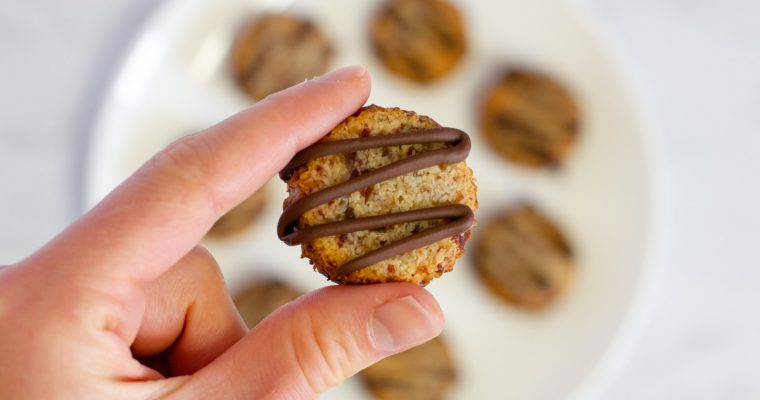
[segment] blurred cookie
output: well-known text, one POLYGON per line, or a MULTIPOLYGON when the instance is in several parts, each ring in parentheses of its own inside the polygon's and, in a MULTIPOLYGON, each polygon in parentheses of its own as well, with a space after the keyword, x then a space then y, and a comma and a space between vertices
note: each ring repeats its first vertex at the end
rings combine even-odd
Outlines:
POLYGON ((248 287, 237 296, 234 301, 239 312, 249 329, 254 327, 270 314, 283 305, 294 300, 302 294, 299 291, 284 283, 278 280, 264 280, 255 282, 248 287))
POLYGON ((510 210, 498 218, 488 223, 479 234, 474 253, 475 269, 487 285, 497 294, 510 303, 529 309, 539 309, 551 303, 565 290, 575 273, 571 249, 562 233, 548 218, 540 214, 530 206, 522 205, 510 210))
POLYGON ((515 70, 504 74, 498 82, 487 91, 481 110, 481 123, 484 134, 494 149, 512 161, 524 165, 534 167, 555 167, 561 164, 577 138, 579 125, 579 110, 571 94, 560 84, 550 77, 526 71, 515 70))
POLYGON ((440 336, 423 344, 398 354, 386 358, 362 371, 360 377, 370 392, 379 400, 434 400, 443 398, 456 379, 456 368, 445 342, 440 336))
POLYGON ((260 100, 268 95, 322 74, 327 71, 333 53, 330 42, 312 21, 285 14, 270 14, 256 17, 245 25, 240 31, 231 51, 231 65, 235 80, 244 91, 254 100, 260 100))
POLYGON ((465 53, 466 41, 461 15, 454 5, 442 0, 388 0, 380 8, 371 25, 371 41, 379 58, 388 69, 399 75, 418 82, 431 82, 449 73, 459 62, 465 53))
POLYGON ((477 190, 472 171, 464 161, 469 151, 469 137, 462 131, 442 127, 430 118, 396 108, 369 106, 343 121, 318 143, 300 152, 280 174, 287 181, 289 194, 278 227, 278 236, 289 245, 302 244, 302 256, 311 260, 316 270, 338 283, 370 283, 400 281, 423 285, 453 269, 455 262, 464 252, 464 246, 470 237, 470 228, 474 221, 473 211, 477 208, 477 190))
POLYGON ((234 235, 242 232, 251 226, 264 209, 267 201, 266 190, 262 188, 251 196, 225 214, 218 220, 214 224, 207 234, 207 237, 216 238, 222 238, 234 235))

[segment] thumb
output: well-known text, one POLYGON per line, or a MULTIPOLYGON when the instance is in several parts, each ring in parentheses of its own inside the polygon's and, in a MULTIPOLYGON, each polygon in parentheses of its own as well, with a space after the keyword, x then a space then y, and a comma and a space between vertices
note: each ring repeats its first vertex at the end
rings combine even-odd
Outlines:
POLYGON ((209 365, 194 375, 180 390, 193 398, 269 398, 310 399, 381 359, 427 341, 440 333, 443 326, 443 315, 435 299, 421 287, 403 283, 391 283, 365 286, 332 286, 312 292, 281 308, 253 329, 248 335, 209 365))

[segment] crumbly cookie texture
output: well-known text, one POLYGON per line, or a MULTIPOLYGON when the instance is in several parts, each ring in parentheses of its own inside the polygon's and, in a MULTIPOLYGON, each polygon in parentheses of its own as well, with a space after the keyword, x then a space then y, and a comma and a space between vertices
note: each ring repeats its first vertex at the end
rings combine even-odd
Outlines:
POLYGON ((301 292, 287 284, 277 279, 264 279, 253 282, 236 296, 234 302, 241 316, 249 329, 251 329, 258 324, 279 307, 294 300, 300 296, 301 292))
POLYGON ((474 254, 475 268, 489 288, 496 294, 511 304, 527 309, 536 310, 546 307, 565 291, 576 271, 573 262, 571 249, 566 239, 554 223, 531 207, 525 204, 512 209, 489 223, 479 233, 474 254))
MULTIPOLYGON (((376 229, 319 238, 302 245, 302 256, 310 259, 317 271, 338 283, 350 283, 409 282, 423 285, 453 269, 456 259, 463 255, 465 244, 471 236, 470 230, 463 233, 388 259, 343 276, 337 274, 339 267, 352 259, 392 242, 441 224, 442 219, 407 223, 376 229)), ((437 165, 384 181, 316 207, 302 215, 298 223, 298 229, 330 222, 458 203, 468 205, 473 211, 477 208, 476 185, 472 170, 463 162, 437 165)), ((284 207, 310 194, 418 153, 444 147, 444 143, 385 147, 323 157, 310 161, 295 171, 288 182, 289 197, 285 200, 284 207)), ((428 117, 396 108, 384 108, 369 105, 348 118, 330 132, 322 141, 330 141, 369 136, 397 134, 417 129, 441 127, 428 117)))
POLYGON ((443 398, 456 379, 456 369, 452 358, 444 340, 439 336, 423 344, 398 354, 386 358, 362 371, 360 377, 366 386, 377 400, 435 400, 443 398))
POLYGON ((237 83, 252 100, 258 100, 279 91, 326 72, 333 54, 332 46, 326 37, 313 22, 287 14, 265 14, 254 18, 244 25, 234 43, 230 56, 231 68, 237 83))
POLYGON ((462 19, 458 10, 451 4, 442 0, 389 0, 380 9, 371 25, 371 42, 380 59, 389 70, 401 76, 419 82, 430 82, 438 79, 452 71, 462 58, 466 50, 466 41, 462 19))
POLYGON ((218 220, 214 224, 207 234, 208 238, 221 239, 236 235, 245 231, 249 228, 262 213, 267 203, 266 188, 261 189, 229 211, 218 220))
POLYGON ((516 70, 504 73, 498 82, 487 91, 481 110, 481 124, 485 136, 496 151, 513 162, 531 167, 558 167, 567 156, 578 136, 579 123, 579 110, 574 99, 562 85, 549 76, 526 71, 516 70))

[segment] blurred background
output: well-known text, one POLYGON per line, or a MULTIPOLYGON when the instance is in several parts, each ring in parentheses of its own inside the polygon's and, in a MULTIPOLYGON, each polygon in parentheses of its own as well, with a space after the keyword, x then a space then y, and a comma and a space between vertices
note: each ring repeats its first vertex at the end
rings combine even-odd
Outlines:
MULTIPOLYGON (((760 264, 756 251, 760 240, 760 2, 753 0, 575 0, 575 4, 592 18, 634 77, 657 123, 669 203, 667 259, 656 290, 655 306, 629 358, 601 394, 604 399, 756 399, 760 394, 760 368, 756 360, 760 352, 760 264)), ((51 238, 81 213, 84 161, 94 116, 106 86, 132 38, 157 3, 151 0, 69 0, 65 2, 46 0, 4 1, 0 5, 0 230, 0 264, 16 262, 51 238)))

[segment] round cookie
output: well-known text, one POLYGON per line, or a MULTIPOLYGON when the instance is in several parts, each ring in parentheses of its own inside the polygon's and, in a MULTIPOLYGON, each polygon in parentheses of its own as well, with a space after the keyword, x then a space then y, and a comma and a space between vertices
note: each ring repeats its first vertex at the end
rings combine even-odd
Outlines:
MULTIPOLYGON (((409 211, 437 208, 457 208, 454 216, 400 223, 313 238, 302 243, 302 256, 310 259, 316 270, 337 283, 373 283, 397 281, 425 285, 432 279, 452 270, 456 261, 464 252, 464 246, 471 236, 470 227, 475 220, 471 213, 477 208, 476 185, 472 171, 464 162, 465 152, 455 164, 435 160, 427 167, 399 175, 392 173, 390 178, 364 187, 296 214, 295 231, 303 231, 331 223, 349 223, 368 217, 393 215, 409 211), (440 229, 446 236, 427 245, 414 246, 402 253, 380 259, 370 265, 347 272, 344 267, 376 250, 381 251, 400 242, 413 240, 440 229), (469 221, 466 225, 455 231, 446 231, 447 227, 469 221)), ((408 159, 415 160, 438 153, 453 151, 465 143, 469 152, 469 140, 463 132, 457 130, 465 137, 452 147, 440 142, 377 147, 324 156, 310 160, 293 171, 287 180, 289 196, 284 203, 285 211, 278 227, 279 232, 285 217, 296 204, 317 197, 320 191, 331 189, 341 184, 353 184, 383 169, 392 168, 408 159)), ((354 139, 404 140, 414 135, 434 135, 436 130, 447 130, 430 118, 396 108, 367 106, 342 122, 317 144, 354 139)))
POLYGON ((458 10, 451 4, 442 0, 388 0, 379 10, 372 23, 370 36, 372 44, 379 58, 388 69, 401 76, 419 82, 430 82, 438 79, 452 71, 465 54, 466 42, 462 19, 458 10))
POLYGON ((262 188, 238 205, 229 211, 216 221, 207 234, 207 237, 219 239, 235 235, 244 231, 262 214, 267 202, 266 189, 262 188))
POLYGON ((239 294, 234 301, 239 312, 249 329, 251 329, 282 305, 294 300, 302 294, 298 291, 281 281, 272 279, 273 280, 263 280, 254 282, 239 294))
POLYGON ((558 297, 565 290, 575 273, 570 246, 558 228, 548 219, 529 206, 521 205, 514 208, 487 224, 479 233, 474 254, 475 268, 488 287, 508 302, 517 306, 535 310, 545 307, 558 297))
POLYGON ((572 147, 578 135, 579 121, 579 110, 571 94, 560 84, 550 77, 526 71, 515 70, 504 74, 498 82, 488 90, 481 107, 481 125, 486 138, 497 152, 514 162, 531 167, 555 167, 561 164, 572 147))
POLYGON ((331 45, 326 37, 311 21, 284 14, 267 14, 255 18, 244 25, 233 44, 230 61, 233 74, 236 81, 246 94, 254 100, 259 100, 269 95, 324 73, 327 71, 333 53, 331 45))
POLYGON ((359 375, 369 391, 379 400, 434 400, 443 398, 456 379, 456 369, 444 340, 440 336, 423 344, 398 354, 386 358, 362 371, 359 375))

